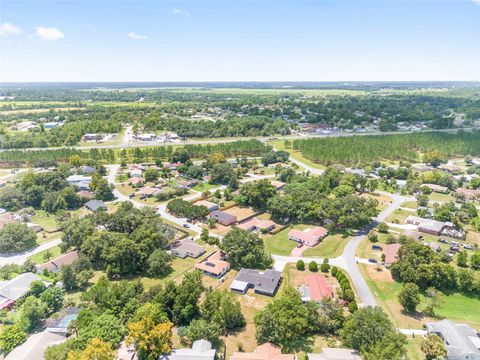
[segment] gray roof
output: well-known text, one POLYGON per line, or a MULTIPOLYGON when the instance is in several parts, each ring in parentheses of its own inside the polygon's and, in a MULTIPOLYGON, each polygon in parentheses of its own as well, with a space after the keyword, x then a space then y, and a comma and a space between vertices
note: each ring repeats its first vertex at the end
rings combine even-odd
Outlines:
POLYGON ((81 172, 84 173, 89 174, 94 173, 96 172, 96 168, 92 166, 86 165, 81 167, 81 172))
POLYGON ((233 215, 219 210, 214 210, 216 211, 211 212, 211 217, 221 222, 227 222, 225 223, 232 222, 236 222, 237 220, 236 216, 233 215))
POLYGON ((105 203, 101 200, 92 200, 94 199, 90 200, 86 203, 85 204, 86 207, 92 211, 96 211, 102 208, 106 209, 107 207, 105 203))
POLYGON ((235 278, 236 283, 241 282, 248 283, 249 285, 254 287, 255 292, 258 292, 270 295, 274 295, 275 292, 280 282, 282 276, 281 272, 270 269, 263 271, 242 268, 239 272, 235 278))
POLYGON ((206 252, 204 248, 193 241, 189 240, 184 240, 182 241, 177 241, 172 244, 172 250, 174 250, 179 253, 186 254, 191 254, 194 256, 192 257, 197 257, 206 252))
POLYGON ((41 278, 37 275, 31 272, 27 272, 19 275, 13 279, 0 283, 0 296, 7 299, 16 300, 27 294, 30 289, 31 283, 35 281, 41 281, 41 278))
POLYGON ((5 360, 40 360, 44 359, 44 353, 48 346, 60 343, 66 340, 66 337, 61 335, 56 334, 46 331, 44 331, 39 333, 32 335, 22 344, 17 347, 8 354, 5 358, 5 360))
POLYGON ((426 326, 428 332, 437 334, 444 340, 446 348, 448 352, 448 358, 463 359, 480 359, 480 339, 476 331, 466 324, 456 324, 448 320, 444 320, 434 323, 427 323, 426 326))
POLYGON ((177 360, 214 360, 216 350, 212 349, 212 345, 209 341, 205 340, 198 340, 193 342, 191 350, 187 348, 179 349, 174 349, 171 354, 160 357, 160 359, 177 360))
POLYGON ((322 348, 322 353, 318 354, 308 354, 308 359, 311 360, 361 360, 361 357, 358 351, 352 349, 336 348, 322 348))

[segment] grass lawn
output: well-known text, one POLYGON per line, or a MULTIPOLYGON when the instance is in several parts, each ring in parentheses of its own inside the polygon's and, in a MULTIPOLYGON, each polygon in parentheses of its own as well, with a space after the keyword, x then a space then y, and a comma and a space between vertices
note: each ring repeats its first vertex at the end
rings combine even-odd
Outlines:
POLYGON ((217 188, 221 185, 215 184, 211 184, 207 182, 200 182, 200 183, 193 187, 192 189, 196 191, 203 192, 208 190, 209 191, 213 189, 217 188))
POLYGON ((396 209, 386 220, 387 223, 391 223, 397 220, 399 224, 403 224, 406 218, 410 215, 415 215, 415 213, 411 211, 396 209))
POLYGON ((418 207, 418 203, 415 201, 410 201, 408 202, 402 203, 400 206, 400 207, 414 209, 416 210, 418 207))
POLYGON ((455 199, 452 195, 448 194, 445 194, 433 192, 429 195, 428 196, 429 200, 431 203, 438 202, 446 202, 455 201, 455 199))
POLYGON ((291 157, 295 159, 304 163, 305 164, 314 168, 321 169, 325 169, 326 167, 325 166, 318 163, 316 163, 303 156, 303 155, 300 151, 285 147, 284 140, 276 140, 274 141, 270 141, 269 144, 273 146, 279 151, 285 151, 289 152, 291 157))
POLYGON ((55 247, 40 252, 36 254, 29 257, 28 259, 32 261, 33 263, 38 264, 42 264, 48 261, 49 261, 49 259, 45 258, 46 253, 50 251, 50 260, 56 258, 57 257, 61 254, 61 251, 59 246, 55 246, 55 247))
POLYGON ((49 213, 43 210, 36 210, 31 222, 35 223, 41 226, 45 230, 50 232, 55 231, 59 229, 59 225, 56 219, 56 216, 49 213))
POLYGON ((47 243, 55 239, 58 239, 61 235, 62 233, 60 232, 48 233, 44 231, 42 231, 37 234, 37 243, 40 245, 47 243))
POLYGON ((406 347, 407 353, 407 359, 410 360, 424 360, 426 355, 422 352, 420 347, 423 340, 423 338, 419 336, 414 338, 410 336, 408 336, 408 342, 406 347))
POLYGON ((265 246, 268 252, 272 254, 283 255, 290 255, 291 251, 296 247, 297 243, 294 241, 288 239, 288 234, 290 230, 294 229, 303 230, 308 228, 312 226, 299 224, 292 227, 288 227, 274 235, 266 235, 262 236, 264 240, 265 246))
POLYGON ((308 248, 303 254, 303 256, 310 257, 308 256, 327 258, 333 258, 339 256, 343 253, 344 248, 350 239, 348 235, 339 233, 330 235, 329 235, 324 239, 316 246, 312 248, 308 248))

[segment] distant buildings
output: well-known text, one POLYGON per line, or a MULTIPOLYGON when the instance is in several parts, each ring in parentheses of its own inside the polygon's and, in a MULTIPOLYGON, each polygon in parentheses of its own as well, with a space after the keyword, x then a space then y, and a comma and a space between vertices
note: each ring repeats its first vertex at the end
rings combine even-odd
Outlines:
POLYGON ((308 274, 305 279, 307 285, 300 287, 299 291, 304 302, 311 301, 318 302, 325 298, 334 299, 334 294, 333 289, 329 286, 326 279, 323 275, 319 274, 308 274))
POLYGON ((320 227, 314 227, 316 228, 311 228, 303 230, 303 231, 295 229, 291 230, 288 234, 288 239, 292 240, 311 247, 315 246, 322 239, 328 235, 327 229, 320 227))
POLYGON ((480 360, 480 338, 477 332, 467 324, 456 324, 448 320, 444 320, 434 323, 426 323, 427 332, 437 334, 444 341, 447 352, 447 360, 480 360))
POLYGON ((227 226, 234 225, 237 221, 237 217, 231 214, 218 210, 214 210, 216 211, 211 212, 210 217, 222 225, 227 226))
POLYGON ((230 268, 230 263, 224 260, 224 255, 221 251, 217 251, 212 254, 208 257, 199 263, 195 264, 195 268, 201 271, 206 275, 216 278, 221 278, 230 268))
MULTIPOLYGON (((5 309, 11 309, 14 305, 16 301, 24 297, 29 293, 31 284, 35 281, 42 281, 42 279, 37 275, 31 272, 27 272, 19 275, 14 278, 10 280, 0 282, 0 310, 5 309)), ((50 285, 50 283, 45 283, 46 285, 50 285)))
POLYGON ((53 272, 59 272, 62 266, 66 265, 70 265, 78 259, 78 251, 76 250, 65 254, 63 254, 60 256, 43 264, 39 265, 36 266, 36 271, 38 272, 42 272, 46 270, 53 272))
POLYGON ((171 247, 171 254, 180 258, 185 258, 188 256, 193 258, 197 258, 206 252, 205 248, 190 240, 184 240, 180 241, 177 241, 173 243, 171 247))
POLYGON ((385 252, 385 265, 386 267, 390 267, 397 259, 397 255, 400 248, 401 244, 388 244, 384 246, 385 252))
POLYGON ((72 186, 77 186, 79 189, 84 190, 89 190, 90 188, 91 176, 77 175, 72 175, 66 178, 67 183, 72 186))
POLYGON ((410 215, 405 219, 405 223, 417 226, 417 231, 437 236, 442 235, 458 239, 465 239, 465 234, 463 231, 455 229, 454 223, 446 222, 442 222, 430 219, 426 219, 416 216, 410 215))
POLYGON ((108 209, 107 205, 101 200, 96 200, 92 199, 85 203, 85 207, 89 210, 93 212, 95 212, 108 209))
POLYGON ((249 232, 258 230, 264 232, 268 232, 274 229, 275 228, 275 224, 273 221, 269 220, 264 220, 254 217, 244 222, 237 225, 238 228, 245 230, 249 232))
POLYGON ((458 188, 454 191, 458 194, 460 194, 464 196, 466 200, 480 200, 480 189, 470 189, 462 188, 458 188))
POLYGON ((162 355, 158 360, 214 360, 215 356, 216 350, 212 348, 212 344, 206 340, 198 340, 194 341, 191 348, 174 349, 171 354, 166 355, 162 355))
POLYGON ((246 293, 249 288, 253 288, 255 293, 270 296, 274 296, 280 284, 282 273, 271 269, 267 269, 263 271, 242 268, 239 272, 230 286, 230 290, 244 294, 246 293))

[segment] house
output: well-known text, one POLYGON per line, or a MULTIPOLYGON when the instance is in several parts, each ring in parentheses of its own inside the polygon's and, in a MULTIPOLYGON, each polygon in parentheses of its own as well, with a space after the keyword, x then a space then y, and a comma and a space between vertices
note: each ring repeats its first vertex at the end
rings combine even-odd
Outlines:
POLYGON ((288 236, 288 240, 292 240, 311 247, 316 245, 321 239, 325 238, 328 234, 327 228, 319 227, 314 227, 316 228, 311 228, 303 230, 303 231, 295 229, 289 231, 288 236))
POLYGON ((18 346, 9 353, 5 358, 5 360, 43 360, 46 349, 50 346, 62 343, 66 340, 66 336, 50 332, 46 330, 29 336, 25 342, 18 346))
POLYGON ((58 121, 55 121, 51 122, 47 122, 43 123, 44 129, 52 129, 63 125, 63 122, 58 121))
POLYGON ((361 357, 358 351, 352 349, 336 348, 322 348, 322 352, 319 354, 308 354, 308 360, 361 360, 361 357))
POLYGON ((101 140, 103 139, 103 135, 99 134, 91 133, 83 135, 83 140, 86 141, 96 141, 101 140))
POLYGON ((384 246, 385 252, 385 267, 389 267, 396 261, 398 252, 401 245, 402 244, 388 244, 384 246))
POLYGON ((47 328, 46 326, 46 331, 57 334, 62 335, 66 335, 68 331, 68 326, 72 320, 76 320, 81 309, 76 307, 71 307, 66 309, 65 309, 60 312, 59 316, 53 319, 47 319, 46 322, 47 328))
MULTIPOLYGON (((27 272, 19 275, 14 278, 10 280, 0 282, 0 309, 11 309, 17 300, 23 297, 29 293, 31 284, 35 281, 42 281, 42 279, 37 275, 31 272, 27 272)), ((47 285, 50 285, 50 283, 43 282, 47 285)))
POLYGON ((424 184, 421 186, 425 186, 428 187, 431 191, 439 193, 443 193, 444 194, 448 193, 449 189, 446 187, 435 184, 424 184))
POLYGON ((227 226, 233 225, 233 224, 237 222, 237 218, 233 215, 220 210, 216 210, 212 212, 211 211, 210 217, 222 225, 227 226))
POLYGON ((286 184, 286 183, 279 181, 275 180, 271 180, 273 181, 270 181, 270 184, 275 187, 276 190, 278 191, 283 189, 286 184))
POLYGON ((155 187, 147 186, 139 189, 138 193, 141 195, 143 195, 149 197, 154 196, 161 192, 162 192, 162 190, 155 187))
POLYGON ((181 188, 192 188, 201 182, 197 179, 190 179, 188 180, 179 180, 178 183, 178 187, 181 188))
POLYGON ((97 200, 93 199, 85 203, 85 207, 90 210, 90 211, 95 212, 102 210, 107 210, 108 208, 106 204, 101 200, 97 200))
POLYGON ((224 254, 220 251, 216 251, 199 263, 195 264, 195 268, 199 269, 206 275, 216 278, 221 278, 230 268, 230 263, 224 260, 224 254))
POLYGON ((467 324, 456 324, 449 320, 442 320, 435 323, 427 323, 426 328, 427 332, 437 334, 444 341, 447 352, 447 360, 480 360, 480 338, 477 332, 467 324))
POLYGON ((142 171, 146 168, 143 165, 139 164, 131 164, 129 169, 131 170, 129 171, 136 170, 140 170, 142 171))
POLYGON ((212 212, 219 209, 219 205, 215 203, 205 200, 201 200, 194 203, 195 206, 204 206, 209 210, 207 211, 212 212))
POLYGON ((79 251, 75 250, 68 253, 62 255, 58 257, 43 264, 39 265, 36 266, 36 271, 38 272, 42 272, 46 270, 53 272, 58 272, 62 266, 66 265, 70 265, 78 259, 78 252, 79 251))
POLYGON ((216 352, 216 350, 212 348, 212 344, 206 340, 198 340, 194 341, 191 348, 173 349, 171 354, 159 356, 159 360, 214 360, 216 352))
POLYGON ((171 251, 172 255, 180 258, 184 258, 188 256, 193 258, 197 258, 206 252, 205 248, 190 240, 184 240, 180 241, 177 241, 173 243, 171 247, 171 251))
POLYGON ((237 225, 238 228, 245 230, 249 232, 258 230, 264 232, 268 232, 275 228, 275 224, 273 221, 269 220, 264 220, 254 217, 242 223, 237 225))
POLYGON ((480 189, 475 189, 477 190, 471 189, 462 188, 458 188, 454 191, 458 194, 462 194, 465 198, 467 200, 476 200, 476 199, 480 200, 480 189))
POLYGON ((333 289, 329 286, 326 279, 323 275, 319 274, 310 274, 305 277, 306 285, 299 289, 302 297, 302 301, 306 302, 311 301, 318 302, 325 298, 334 299, 334 294, 333 289))
POLYGON ((44 229, 40 226, 41 225, 35 223, 27 222, 26 224, 29 229, 36 233, 38 233, 44 229))
POLYGON ((426 233, 437 236, 441 234, 442 231, 445 226, 445 223, 430 219, 425 219, 414 215, 410 215, 405 219, 405 223, 417 226, 417 230, 420 232, 426 233))
POLYGON ((92 179, 92 177, 91 176, 79 175, 69 175, 71 176, 67 177, 67 181, 69 185, 75 185, 81 188, 85 188, 85 185, 87 185, 87 189, 90 188, 90 182, 92 179))
POLYGON ((143 185, 145 181, 145 179, 141 177, 131 177, 128 181, 129 184, 133 186, 136 186, 140 184, 143 185))
POLYGON ((135 168, 131 170, 130 171, 130 177, 133 178, 141 178, 142 176, 143 171, 140 169, 135 168))
POLYGON ((79 197, 90 200, 91 199, 94 197, 94 193, 90 191, 86 190, 80 190, 82 191, 78 191, 77 194, 79 197))
POLYGON ((242 268, 239 272, 230 286, 230 290, 244 294, 246 293, 249 288, 253 288, 255 293, 270 296, 274 296, 280 284, 282 276, 281 272, 270 269, 263 271, 242 268))
POLYGON ((460 168, 456 165, 450 162, 449 163, 443 164, 437 167, 440 169, 446 171, 450 173, 453 173, 460 170, 460 168))
POLYGON ((291 354, 282 354, 280 348, 270 343, 266 343, 257 347, 252 353, 242 352, 235 352, 231 355, 230 360, 294 360, 296 359, 295 355, 291 354))
POLYGON ((82 174, 93 174, 97 172, 96 168, 92 166, 85 165, 81 167, 80 170, 82 174))

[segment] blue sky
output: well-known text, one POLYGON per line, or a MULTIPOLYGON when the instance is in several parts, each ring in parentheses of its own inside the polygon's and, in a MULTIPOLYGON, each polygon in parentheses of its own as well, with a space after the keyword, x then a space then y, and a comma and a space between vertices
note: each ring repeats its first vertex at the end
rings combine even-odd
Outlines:
POLYGON ((70 0, 44 1, 0 0, 0 81, 341 81, 480 80, 480 0, 428 1, 387 0, 373 1, 312 0, 308 1, 253 1, 230 0, 216 1, 96 1, 70 0))

